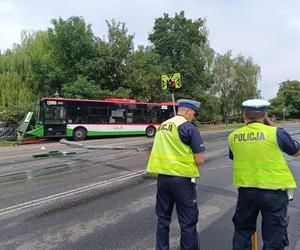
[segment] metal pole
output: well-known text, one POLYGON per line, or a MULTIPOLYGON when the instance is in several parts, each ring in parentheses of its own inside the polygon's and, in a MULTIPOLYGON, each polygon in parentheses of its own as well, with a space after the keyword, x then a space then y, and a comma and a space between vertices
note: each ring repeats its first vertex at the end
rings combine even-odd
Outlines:
POLYGON ((258 250, 258 242, 257 235, 257 231, 255 231, 252 236, 251 238, 252 242, 252 250, 258 250))
POLYGON ((174 117, 176 114, 175 101, 174 95, 174 91, 173 89, 171 96, 172 94, 172 99, 173 105, 174 117))

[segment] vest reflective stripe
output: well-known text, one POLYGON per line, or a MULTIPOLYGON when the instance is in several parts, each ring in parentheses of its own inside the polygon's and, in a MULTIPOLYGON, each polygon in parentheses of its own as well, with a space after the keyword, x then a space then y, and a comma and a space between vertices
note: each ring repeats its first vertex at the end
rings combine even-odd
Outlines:
POLYGON ((251 123, 231 133, 229 137, 229 145, 233 155, 233 185, 241 187, 254 187, 266 189, 279 189, 296 188, 296 183, 289 169, 282 152, 277 144, 276 129, 275 127, 271 127, 260 123, 251 123))
POLYGON ((192 163, 194 162, 194 158, 190 158, 185 156, 172 155, 168 155, 153 153, 152 156, 153 158, 158 159, 167 160, 171 160, 180 161, 182 163, 192 163))
POLYGON ((163 174, 176 176, 193 177, 199 177, 199 171, 194 159, 194 156, 190 147, 184 144, 179 137, 178 128, 180 125, 187 121, 184 117, 180 116, 176 116, 161 124, 159 128, 156 133, 154 143, 149 159, 147 167, 147 172, 154 175, 159 174, 163 174))

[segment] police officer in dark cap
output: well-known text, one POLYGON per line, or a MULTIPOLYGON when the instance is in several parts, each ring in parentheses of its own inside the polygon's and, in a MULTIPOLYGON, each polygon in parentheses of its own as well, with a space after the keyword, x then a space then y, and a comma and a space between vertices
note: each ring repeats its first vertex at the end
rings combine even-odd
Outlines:
POLYGON ((256 230, 256 222, 259 212, 261 212, 262 218, 262 236, 264 244, 263 250, 282 250, 289 244, 287 230, 288 223, 287 206, 292 197, 292 190, 296 188, 296 184, 293 176, 284 157, 283 152, 292 156, 300 156, 300 148, 299 143, 291 138, 291 137, 285 130, 271 126, 272 122, 267 117, 267 109, 270 104, 268 101, 259 99, 252 99, 243 102, 245 126, 234 131, 230 134, 228 140, 230 149, 229 156, 233 161, 233 185, 238 188, 238 199, 235 213, 232 220, 234 225, 233 250, 251 250, 251 236, 256 230))
POLYGON ((175 204, 181 231, 180 250, 189 249, 199 249, 200 246, 196 227, 198 220, 198 210, 195 178, 199 177, 199 170, 198 165, 204 164, 205 158, 204 152, 205 150, 198 128, 192 123, 195 119, 200 106, 200 102, 184 99, 176 101, 179 103, 178 112, 176 116, 162 123, 156 133, 152 149, 147 167, 147 172, 154 175, 158 175, 157 183, 156 212, 158 219, 156 237, 156 250, 169 249, 169 226, 171 222, 173 209, 175 204))

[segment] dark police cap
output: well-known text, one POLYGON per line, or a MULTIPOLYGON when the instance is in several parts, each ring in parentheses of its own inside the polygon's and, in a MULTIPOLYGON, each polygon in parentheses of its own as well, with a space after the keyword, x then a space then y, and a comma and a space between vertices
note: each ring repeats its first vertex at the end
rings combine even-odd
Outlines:
POLYGON ((196 101, 185 99, 179 99, 181 100, 177 100, 177 102, 179 105, 179 107, 184 107, 192 109, 196 111, 200 108, 201 103, 196 101))
POLYGON ((250 99, 248 100, 243 102, 242 105, 244 107, 245 111, 265 111, 269 108, 267 107, 271 104, 268 101, 260 99, 250 99))

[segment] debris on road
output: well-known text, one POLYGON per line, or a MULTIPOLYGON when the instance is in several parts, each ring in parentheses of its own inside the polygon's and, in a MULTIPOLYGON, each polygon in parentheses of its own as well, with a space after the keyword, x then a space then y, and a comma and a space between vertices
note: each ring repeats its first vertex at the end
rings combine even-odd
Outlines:
POLYGON ((60 143, 75 147, 84 148, 93 150, 98 149, 118 150, 135 150, 139 152, 146 151, 150 151, 151 149, 151 147, 145 147, 129 146, 118 146, 92 145, 87 145, 76 142, 72 142, 65 139, 61 139, 60 142, 60 143))
POLYGON ((39 153, 31 155, 35 158, 44 157, 51 157, 60 156, 64 156, 72 154, 76 154, 76 152, 68 152, 60 151, 54 150, 56 151, 49 151, 45 153, 39 153))

